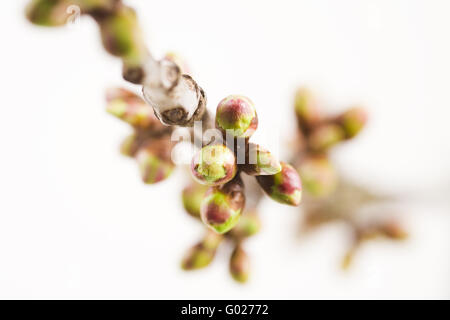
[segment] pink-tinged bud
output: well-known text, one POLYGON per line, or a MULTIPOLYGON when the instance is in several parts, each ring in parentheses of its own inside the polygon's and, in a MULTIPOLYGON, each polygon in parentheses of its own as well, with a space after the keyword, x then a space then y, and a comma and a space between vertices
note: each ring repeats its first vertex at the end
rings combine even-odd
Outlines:
POLYGON ((247 282, 250 272, 250 264, 249 257, 239 244, 234 250, 231 256, 230 261, 229 268, 231 276, 232 274, 233 279, 241 283, 247 282))
POLYGON ((300 178, 296 170, 290 165, 281 161, 282 168, 280 172, 274 175, 264 176, 257 176, 256 178, 259 184, 269 197, 278 202, 294 206, 298 206, 300 204, 302 196, 302 186, 300 178))
POLYGON ((348 139, 355 137, 364 127, 367 121, 367 113, 364 108, 360 107, 355 107, 348 110, 338 117, 337 121, 341 126, 345 134, 345 137, 348 139))
POLYGON ((408 237, 408 233, 407 232, 400 223, 394 220, 390 221, 388 221, 381 225, 380 230, 386 237, 397 240, 403 240, 407 238, 408 237))
POLYGON ((142 99, 137 95, 130 91, 120 88, 111 88, 106 92, 107 106, 107 111, 111 114, 135 127, 144 128, 150 128, 154 130, 165 130, 167 127, 161 124, 154 114, 153 109, 142 99))
POLYGON ((325 155, 314 155, 306 158, 302 161, 298 169, 302 182, 305 191, 314 196, 322 197, 331 194, 335 190, 337 183, 337 176, 333 166, 325 155))
POLYGON ((136 155, 136 159, 138 163, 143 181, 148 184, 153 184, 164 180, 170 176, 175 166, 171 160, 171 152, 173 145, 168 136, 167 138, 159 139, 151 141, 144 146, 140 148, 136 155))
POLYGON ((202 202, 200 211, 202 220, 206 225, 219 234, 225 233, 232 229, 238 222, 242 211, 245 205, 244 186, 239 176, 221 187, 213 187, 208 190, 202 202))
POLYGON ((345 134, 341 126, 334 124, 324 124, 314 129, 308 139, 308 143, 310 148, 315 151, 325 151, 334 146, 345 138, 345 134))
POLYGON ((256 234, 260 231, 261 227, 261 222, 259 217, 256 212, 244 212, 241 217, 238 224, 229 232, 231 236, 236 239, 241 239, 246 238, 252 236, 256 234))
POLYGON ((191 171, 195 179, 200 183, 205 185, 214 186, 221 185, 231 180, 236 176, 237 168, 235 157, 232 151, 224 145, 211 145, 202 148, 193 158, 191 165, 191 171))
POLYGON ((182 192, 182 199, 183 205, 186 211, 193 217, 200 218, 200 212, 201 204, 205 196, 205 194, 208 188, 207 186, 199 184, 193 181, 189 186, 185 187, 182 192))
POLYGON ((277 173, 281 171, 281 165, 277 158, 273 155, 267 150, 258 145, 249 142, 248 147, 248 152, 246 155, 246 163, 242 166, 242 170, 249 175, 255 176, 260 175, 272 175, 277 173))
POLYGON ((317 101, 311 91, 305 88, 300 88, 297 92, 295 96, 295 110, 299 124, 302 129, 309 129, 319 123, 321 119, 321 116, 317 105, 317 101))
POLYGON ((258 120, 256 111, 253 102, 247 97, 236 95, 231 95, 220 101, 216 111, 216 127, 224 133, 228 130, 236 137, 248 138, 254 133, 258 125, 258 120))
POLYGON ((29 3, 26 9, 26 16, 28 20, 34 24, 42 26, 46 26, 50 27, 59 26, 66 24, 69 18, 72 13, 66 9, 71 5, 71 1, 56 0, 34 0, 29 3))
POLYGON ((208 232, 204 239, 189 250, 183 259, 181 265, 182 269, 187 270, 194 270, 203 268, 207 266, 211 263, 214 258, 217 249, 223 239, 223 237, 212 232, 208 232))

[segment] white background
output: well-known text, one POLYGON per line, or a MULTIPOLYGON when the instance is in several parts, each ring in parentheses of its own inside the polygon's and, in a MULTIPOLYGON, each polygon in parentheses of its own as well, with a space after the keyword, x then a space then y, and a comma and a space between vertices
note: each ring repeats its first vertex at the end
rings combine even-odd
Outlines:
POLYGON ((179 197, 185 173, 179 172, 160 185, 146 186, 141 183, 135 163, 119 155, 118 144, 131 129, 105 113, 104 90, 109 86, 126 85, 120 76, 120 63, 102 49, 96 24, 85 16, 73 26, 57 29, 44 29, 31 26, 23 17, 24 1, 3 1, 0 13, 0 90, 1 94, 0 139, 0 298, 439 298, 450 298, 450 209, 449 83, 450 65, 450 1, 360 1, 240 1, 174 0, 169 1, 127 1, 137 9, 150 48, 157 57, 170 50, 182 53, 189 63, 199 84, 206 90, 211 111, 220 99, 232 93, 246 94, 256 103, 261 123, 255 139, 282 151, 295 128, 291 107, 293 93, 297 85, 306 85, 320 92, 330 111, 339 111, 354 103, 365 104, 370 112, 370 125, 358 139, 337 149, 333 157, 346 174, 380 190, 401 195, 402 201, 396 206, 403 214, 411 234, 410 240, 404 244, 377 242, 366 245, 356 258, 355 264, 349 273, 342 273, 337 266, 348 242, 343 224, 328 225, 304 240, 298 237, 302 210, 283 207, 268 200, 262 205, 263 231, 246 245, 252 257, 253 271, 250 283, 244 286, 234 283, 227 274, 226 248, 209 269, 187 274, 179 269, 180 257, 202 234, 202 227, 183 213, 179 197))

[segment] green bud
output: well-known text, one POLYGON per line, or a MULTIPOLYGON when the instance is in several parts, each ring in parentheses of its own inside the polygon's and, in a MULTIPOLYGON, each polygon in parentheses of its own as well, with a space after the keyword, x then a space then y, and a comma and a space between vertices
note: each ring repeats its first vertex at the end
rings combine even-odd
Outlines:
POLYGON ((71 0, 69 1, 80 6, 86 12, 95 14, 97 12, 108 13, 116 9, 120 0, 71 0))
POLYGON ((302 186, 300 178, 296 170, 290 165, 281 161, 282 168, 280 172, 274 175, 264 176, 257 176, 256 178, 259 184, 269 197, 278 202, 285 204, 296 206, 300 204, 302 196, 302 186))
POLYGON ((94 16, 97 20, 99 24, 101 33, 102 41, 105 48, 112 55, 121 57, 126 65, 129 67, 134 66, 139 66, 143 65, 148 56, 148 53, 143 42, 141 31, 138 24, 135 11, 131 8, 124 5, 120 5, 111 14, 94 16))
POLYGON ((314 129, 308 139, 308 142, 311 149, 315 151, 325 151, 334 146, 345 138, 345 134, 343 130, 340 125, 334 124, 324 124, 314 129))
POLYGON ((231 236, 236 239, 240 239, 252 236, 256 234, 260 231, 261 227, 261 222, 259 217, 256 212, 244 212, 241 217, 238 223, 230 232, 231 236))
POLYGON ((199 183, 212 186, 221 185, 233 179, 237 171, 237 167, 234 154, 230 149, 223 145, 211 145, 202 148, 193 158, 191 165, 191 171, 194 177, 199 183))
POLYGON ((281 165, 277 158, 268 151, 257 144, 249 143, 248 146, 248 153, 246 157, 246 163, 242 166, 242 170, 246 173, 253 176, 262 175, 272 175, 277 173, 281 171, 281 165))
POLYGON ((142 99, 134 93, 122 88, 112 88, 107 91, 107 111, 111 114, 133 126, 143 128, 157 127, 162 128, 163 126, 155 116, 152 108, 142 99))
POLYGON ((64 25, 68 20, 71 13, 66 11, 71 4, 71 1, 59 0, 32 0, 26 8, 26 16, 29 21, 35 24, 42 26, 47 26, 51 27, 64 25))
POLYGON ((193 217, 200 218, 200 209, 202 201, 208 188, 207 186, 202 185, 195 182, 192 182, 189 186, 185 187, 182 192, 182 199, 183 205, 186 211, 193 217))
POLYGON ((219 103, 216 113, 216 127, 223 132, 230 130, 235 137, 249 138, 256 130, 258 125, 257 114, 253 103, 249 98, 237 95, 230 95, 219 103))
POLYGON ((182 269, 187 270, 194 270, 203 268, 207 266, 211 263, 214 258, 217 249, 223 238, 219 235, 212 232, 208 232, 204 239, 189 250, 183 259, 181 265, 182 269))
POLYGON ((132 134, 125 138, 120 147, 120 150, 121 154, 122 154, 129 157, 133 157, 136 153, 138 146, 136 134, 132 134))
POLYGON ((337 121, 342 127, 345 134, 345 137, 349 139, 355 137, 364 127, 367 121, 367 114, 364 108, 359 107, 355 107, 350 109, 339 116, 337 121))
POLYGON ((320 197, 326 196, 330 194, 335 190, 337 183, 337 176, 335 170, 326 156, 322 155, 313 155, 315 156, 310 156, 303 160, 298 168, 299 173, 305 190, 312 195, 320 197))
POLYGON ((244 186, 239 176, 221 187, 213 187, 208 190, 201 204, 201 209, 200 211, 202 220, 206 225, 219 234, 225 233, 232 229, 238 222, 242 211, 245 205, 244 186))
POLYGON ((295 96, 295 110, 300 127, 305 128, 310 128, 316 125, 320 120, 320 115, 319 110, 317 106, 317 102, 312 92, 305 88, 300 88, 297 92, 295 96))
POLYGON ((237 245, 232 254, 230 260, 229 269, 233 279, 241 283, 244 283, 248 281, 250 270, 250 263, 249 258, 245 251, 244 251, 240 245, 237 245))
POLYGON ((153 184, 164 180, 170 176, 175 166, 171 160, 171 152, 173 145, 170 140, 170 137, 150 141, 150 142, 138 150, 136 155, 136 159, 138 163, 143 181, 148 184, 153 184))

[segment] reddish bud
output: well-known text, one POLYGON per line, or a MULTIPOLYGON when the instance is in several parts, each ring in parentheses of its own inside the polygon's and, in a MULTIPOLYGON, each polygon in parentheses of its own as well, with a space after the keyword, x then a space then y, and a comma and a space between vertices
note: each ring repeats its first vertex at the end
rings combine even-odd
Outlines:
POLYGON ((202 220, 205 224, 218 233, 222 234, 232 229, 238 222, 242 211, 245 205, 244 186, 239 176, 221 187, 213 187, 208 190, 202 202, 200 211, 202 220))
POLYGON ((216 127, 224 133, 228 130, 236 137, 248 138, 257 130, 258 120, 255 108, 253 102, 247 97, 236 95, 230 95, 221 101, 217 107, 216 116, 216 127))
POLYGON ((386 237, 397 240, 403 240, 407 238, 408 234, 406 230, 401 226, 401 224, 394 220, 385 223, 380 227, 381 231, 386 237))
POLYGON ((282 168, 280 172, 274 175, 264 176, 257 176, 256 178, 259 184, 269 197, 278 202, 285 204, 296 206, 300 204, 302 196, 302 186, 300 178, 296 170, 290 165, 281 161, 282 168))

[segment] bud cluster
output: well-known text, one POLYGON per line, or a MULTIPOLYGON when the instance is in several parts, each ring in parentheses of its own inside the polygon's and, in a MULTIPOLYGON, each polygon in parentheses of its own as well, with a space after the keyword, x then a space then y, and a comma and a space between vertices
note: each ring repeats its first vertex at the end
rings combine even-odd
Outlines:
MULTIPOLYGON (((250 272, 250 259, 244 249, 244 242, 250 237, 258 233, 260 230, 261 225, 259 217, 256 212, 255 208, 244 213, 236 225, 231 231, 224 234, 218 233, 207 228, 206 235, 201 241, 189 249, 182 261, 182 268, 185 270, 195 270, 203 268, 210 264, 215 256, 220 244, 227 242, 231 244, 234 249, 229 259, 229 271, 234 280, 243 283, 248 280, 250 272), (213 238, 214 241, 208 240, 213 238)), ((212 193, 199 183, 192 181, 183 191, 183 203, 184 207, 189 214, 198 219, 202 219, 202 205, 214 205, 215 201, 203 201, 203 198, 223 196, 220 194, 212 193)), ((230 207, 225 210, 234 211, 230 207)), ((217 213, 216 209, 209 212, 217 213)), ((237 212, 230 212, 231 216, 237 212)))
POLYGON ((257 128, 258 124, 258 118, 253 102, 247 97, 236 95, 231 95, 220 101, 216 110, 215 125, 222 135, 225 144, 212 144, 204 146, 192 159, 191 167, 192 175, 197 182, 210 187, 204 198, 200 207, 200 215, 204 223, 218 233, 225 233, 232 229, 237 223, 245 206, 244 186, 241 177, 242 173, 255 177, 260 186, 272 199, 281 203, 296 206, 300 204, 302 186, 298 174, 293 167, 286 163, 278 161, 274 155, 258 145, 249 142, 250 138, 257 128))
POLYGON ((337 185, 337 176, 334 168, 329 159, 329 152, 332 148, 340 143, 353 138, 362 130, 366 123, 367 117, 365 110, 360 107, 353 107, 336 116, 326 116, 319 107, 318 99, 314 96, 312 92, 305 88, 301 88, 296 92, 294 107, 299 130, 299 151, 296 157, 296 167, 302 179, 305 190, 309 195, 320 197, 326 196, 333 192, 337 185))
MULTIPOLYGON (((221 142, 203 145, 201 149, 192 159, 191 172, 195 180, 183 190, 183 205, 190 215, 202 221, 208 227, 205 237, 189 250, 182 262, 182 269, 189 270, 204 268, 212 262, 221 244, 228 241, 234 248, 229 260, 229 271, 237 282, 247 282, 249 275, 249 258, 244 249, 245 240, 260 231, 260 223, 256 210, 262 189, 271 199, 284 204, 298 206, 302 197, 302 179, 306 192, 304 228, 309 229, 330 221, 340 220, 346 222, 354 233, 354 240, 349 251, 344 258, 343 267, 348 266, 355 251, 362 242, 375 237, 382 236, 392 239, 402 239, 406 237, 406 233, 397 221, 393 219, 362 224, 355 218, 364 205, 380 199, 362 188, 349 185, 337 179, 337 174, 330 160, 329 151, 340 143, 356 137, 365 125, 367 118, 365 111, 359 107, 352 108, 336 116, 324 116, 314 95, 306 89, 299 89, 295 99, 295 111, 299 129, 298 147, 294 166, 279 161, 272 153, 260 146, 249 141, 258 126, 258 117, 253 103, 249 98, 238 95, 228 96, 218 104, 214 120, 215 127, 223 138, 221 142), (245 191, 244 179, 248 189, 249 181, 258 187, 245 191), (257 201, 245 209, 246 198, 257 201)), ((122 73, 124 79, 132 83, 141 85, 145 101, 133 92, 123 89, 112 89, 107 92, 107 111, 130 125, 134 132, 122 142, 121 152, 137 161, 142 179, 147 184, 157 183, 169 177, 175 166, 171 159, 174 142, 170 139, 174 126, 191 127, 196 120, 205 123, 212 118, 206 109, 206 94, 190 75, 187 66, 176 54, 168 54, 161 60, 155 60, 145 45, 135 11, 120 0, 31 0, 26 11, 27 19, 37 25, 53 27, 65 25, 70 19, 71 9, 78 8, 80 14, 91 16, 99 26, 102 44, 107 52, 120 58, 123 64, 122 73)))
POLYGON ((139 167, 142 179, 147 184, 151 184, 159 182, 169 177, 175 166, 171 159, 171 154, 174 144, 171 140, 172 129, 161 124, 155 116, 151 107, 137 95, 130 91, 120 88, 114 88, 107 91, 106 97, 107 103, 107 110, 109 113, 131 125, 134 131, 133 134, 126 138, 121 147, 121 153, 127 156, 135 158, 139 167))
POLYGON ((336 116, 326 116, 319 107, 318 100, 308 89, 302 88, 297 91, 295 99, 295 110, 299 131, 295 159, 297 169, 301 177, 305 191, 304 215, 302 232, 313 230, 324 224, 339 221, 347 225, 352 235, 352 240, 350 248, 344 256, 341 265, 346 270, 350 265, 356 252, 364 242, 376 238, 383 237, 393 240, 401 240, 406 238, 407 234, 399 222, 390 215, 381 219, 381 212, 376 212, 375 216, 363 218, 363 209, 392 199, 374 193, 363 186, 353 184, 338 177, 330 158, 330 150, 339 143, 350 140, 357 136, 366 124, 367 118, 366 112, 361 107, 353 107, 336 116))

